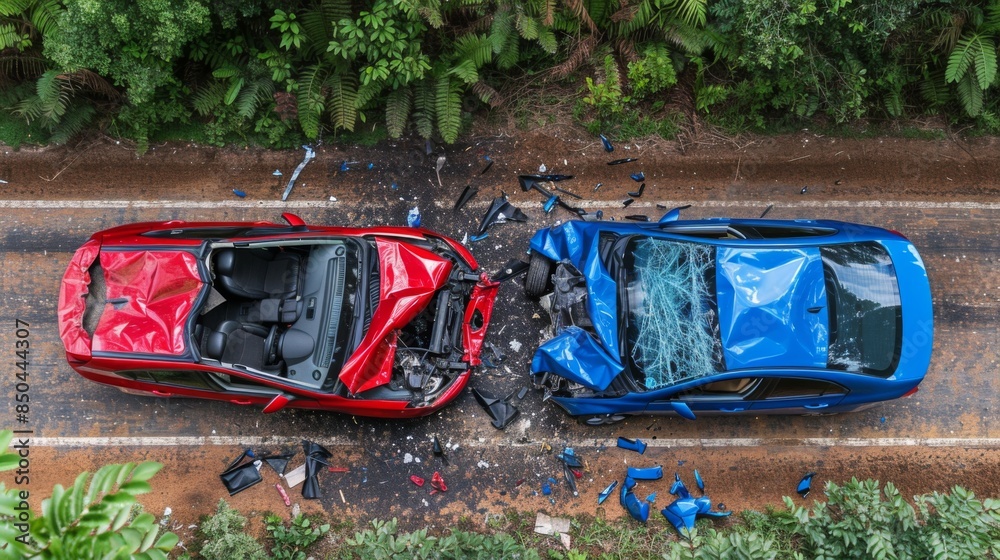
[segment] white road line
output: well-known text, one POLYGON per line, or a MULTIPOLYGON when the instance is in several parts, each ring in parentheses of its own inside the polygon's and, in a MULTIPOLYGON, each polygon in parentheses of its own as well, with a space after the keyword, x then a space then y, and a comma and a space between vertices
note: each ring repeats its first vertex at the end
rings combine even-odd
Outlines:
MULTIPOLYGON (((644 439, 648 446, 659 448, 786 447, 923 447, 1000 449, 1000 438, 679 438, 675 439, 644 439)), ((233 446, 237 447, 286 446, 299 445, 301 437, 276 436, 272 437, 262 436, 122 436, 115 437, 31 437, 31 445, 39 447, 74 448, 125 447, 233 446)), ((575 446, 582 447, 615 447, 616 439, 587 438, 579 441, 575 446)), ((344 438, 309 438, 325 446, 357 446, 358 442, 344 438)), ((464 447, 496 447, 496 442, 466 441, 457 444, 464 447)), ((505 442, 504 447, 537 447, 539 442, 525 443, 505 442)))
MULTIPOLYGON (((170 200, 154 201, 110 200, 9 200, 0 200, 0 209, 156 209, 167 208, 190 209, 219 209, 242 208, 289 209, 333 208, 350 201, 329 202, 324 200, 300 201, 256 200, 198 201, 170 200)), ((792 202, 786 201, 775 202, 775 207, 796 208, 881 208, 953 210, 1000 210, 1000 203, 969 202, 957 201, 946 202, 866 200, 858 201, 836 200, 801 200, 792 202)), ((651 208, 658 204, 670 208, 691 204, 696 207, 711 208, 744 208, 763 209, 771 202, 763 200, 726 201, 722 200, 652 201, 637 200, 630 208, 651 208)), ((595 200, 567 200, 571 205, 587 208, 621 208, 621 201, 595 200)), ((516 204, 523 208, 541 208, 545 201, 529 201, 516 204)), ((455 204, 451 201, 435 201, 436 207, 450 208, 455 204)), ((486 206, 489 202, 479 201, 470 206, 486 206)))

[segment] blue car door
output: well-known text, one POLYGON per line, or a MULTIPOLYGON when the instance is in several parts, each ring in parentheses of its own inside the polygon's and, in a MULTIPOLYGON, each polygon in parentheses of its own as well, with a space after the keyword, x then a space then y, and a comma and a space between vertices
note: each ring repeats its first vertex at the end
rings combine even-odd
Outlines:
POLYGON ((845 387, 831 381, 801 377, 782 377, 766 379, 760 391, 755 394, 755 399, 749 403, 751 409, 755 412, 766 413, 794 413, 799 414, 820 413, 837 405, 846 395, 848 391, 845 387))
POLYGON ((658 391, 651 395, 645 412, 649 414, 660 414, 673 412, 671 402, 685 402, 696 416, 700 414, 732 414, 748 411, 753 402, 752 397, 759 393, 764 381, 761 377, 735 377, 723 380, 711 380, 703 383, 658 391))

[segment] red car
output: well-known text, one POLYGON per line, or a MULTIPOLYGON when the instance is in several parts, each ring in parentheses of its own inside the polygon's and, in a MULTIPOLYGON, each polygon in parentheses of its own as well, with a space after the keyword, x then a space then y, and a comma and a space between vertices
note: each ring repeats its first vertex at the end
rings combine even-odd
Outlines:
POLYGON ((274 223, 199 223, 178 221, 130 224, 98 232, 76 252, 63 279, 59 301, 59 330, 71 366, 84 377, 132 393, 212 399, 247 405, 262 405, 267 413, 289 406, 387 418, 414 417, 431 414, 455 398, 468 383, 471 368, 477 366, 498 286, 482 273, 469 251, 455 241, 421 228, 388 227, 365 229, 308 226, 293 214, 282 214, 288 226, 274 223))

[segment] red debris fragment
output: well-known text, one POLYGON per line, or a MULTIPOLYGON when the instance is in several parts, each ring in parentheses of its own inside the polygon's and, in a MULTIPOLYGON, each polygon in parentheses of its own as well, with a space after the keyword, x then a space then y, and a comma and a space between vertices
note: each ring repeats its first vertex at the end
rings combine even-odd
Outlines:
POLYGON ((290 506, 291 504, 290 498, 280 484, 281 483, 276 483, 275 486, 279 494, 283 500, 286 506, 290 506))
POLYGON ((576 479, 580 479, 584 476, 583 475, 582 471, 575 469, 570 469, 576 479))
POLYGON ((425 483, 425 479, 416 475, 411 475, 410 477, 410 481, 414 484, 419 487, 422 487, 425 483))
POLYGON ((344 467, 334 467, 330 466, 332 467, 328 467, 328 472, 335 473, 345 473, 349 472, 349 469, 344 467))
POLYGON ((431 481, 431 485, 434 490, 432 493, 436 491, 444 492, 447 491, 447 487, 440 473, 436 471, 433 475, 431 481))
POLYGON ((518 487, 522 485, 525 481, 524 477, 523 479, 522 477, 521 479, 517 480, 515 484, 516 487, 518 487))

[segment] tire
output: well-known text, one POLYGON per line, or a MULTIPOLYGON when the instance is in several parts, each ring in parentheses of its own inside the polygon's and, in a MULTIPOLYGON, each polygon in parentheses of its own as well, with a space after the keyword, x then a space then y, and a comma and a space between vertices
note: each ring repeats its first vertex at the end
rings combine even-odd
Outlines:
POLYGON ((552 276, 554 264, 550 259, 536 252, 532 252, 530 257, 529 266, 525 279, 525 292, 528 297, 533 298, 538 298, 552 290, 552 276))
POLYGON ((582 423, 590 426, 613 425, 626 419, 626 416, 621 414, 608 414, 606 415, 598 415, 587 417, 581 419, 582 423))

